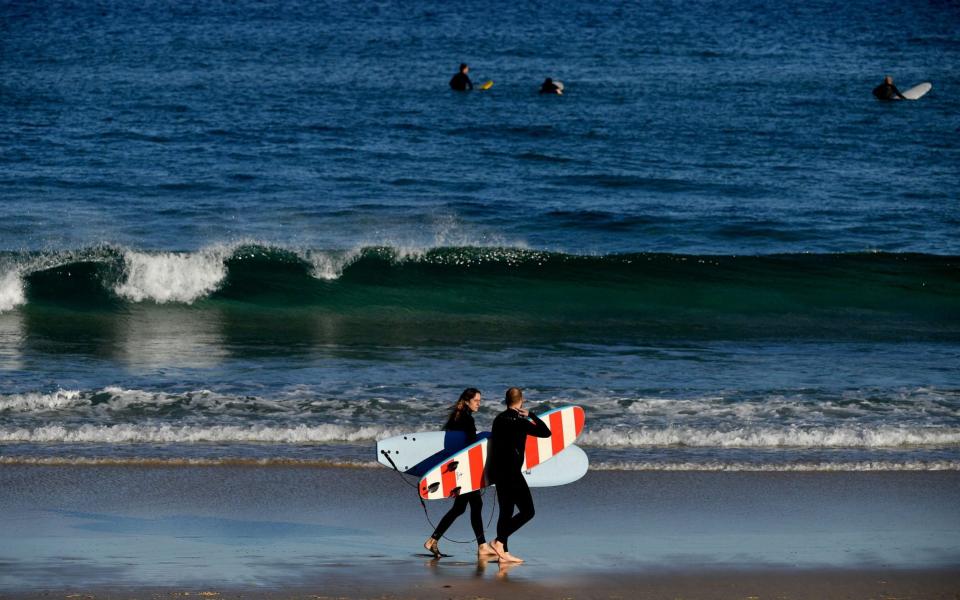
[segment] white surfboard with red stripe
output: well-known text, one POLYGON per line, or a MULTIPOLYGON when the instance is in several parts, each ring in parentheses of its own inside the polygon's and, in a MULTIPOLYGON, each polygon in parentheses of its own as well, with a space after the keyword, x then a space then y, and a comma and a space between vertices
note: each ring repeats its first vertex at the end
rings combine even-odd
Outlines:
MULTIPOLYGON (((460 494, 475 491, 487 486, 486 475, 487 446, 488 440, 484 438, 443 460, 425 473, 420 482, 419 487, 421 497, 425 499, 440 499, 454 497, 460 494)), ((551 436, 546 438, 527 437, 523 470, 529 470, 548 460, 573 443, 583 430, 584 420, 584 410, 578 406, 566 406, 551 410, 538 416, 550 427, 551 436)))

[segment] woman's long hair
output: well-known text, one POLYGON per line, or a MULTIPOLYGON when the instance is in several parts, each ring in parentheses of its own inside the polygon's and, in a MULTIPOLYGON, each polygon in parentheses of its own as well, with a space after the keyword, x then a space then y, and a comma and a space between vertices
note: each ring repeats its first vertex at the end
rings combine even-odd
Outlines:
POLYGON ((468 388, 463 391, 451 412, 443 429, 447 429, 452 425, 460 420, 465 411, 469 410, 467 404, 471 399, 482 392, 475 388, 468 388))

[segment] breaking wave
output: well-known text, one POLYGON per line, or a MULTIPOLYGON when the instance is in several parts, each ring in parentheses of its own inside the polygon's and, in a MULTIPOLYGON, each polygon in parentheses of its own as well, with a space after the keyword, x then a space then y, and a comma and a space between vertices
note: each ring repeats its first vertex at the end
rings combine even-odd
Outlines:
POLYGON ((222 310, 267 310, 275 317, 287 309, 309 309, 308 313, 364 326, 387 319, 421 332, 424 318, 498 323, 509 318, 512 331, 529 330, 531 335, 566 335, 606 328, 635 335, 721 338, 751 336, 957 339, 960 335, 960 257, 879 253, 734 256, 647 254, 577 255, 509 247, 454 246, 429 248, 370 247, 351 250, 300 250, 253 244, 211 247, 195 252, 148 252, 107 246, 56 254, 6 254, 0 259, 0 311, 28 310, 34 305, 123 313, 127 305, 170 304, 222 310))
POLYGON ((163 253, 153 254, 129 251, 123 254, 125 279, 113 288, 116 294, 125 299, 135 302, 150 300, 159 304, 168 303, 182 303, 189 304, 210 294, 218 288, 228 272, 224 261, 227 251, 214 249, 197 253, 163 253))

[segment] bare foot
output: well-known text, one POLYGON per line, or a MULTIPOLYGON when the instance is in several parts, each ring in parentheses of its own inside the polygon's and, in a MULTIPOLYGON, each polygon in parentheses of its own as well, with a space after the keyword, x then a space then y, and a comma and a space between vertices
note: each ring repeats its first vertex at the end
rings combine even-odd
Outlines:
POLYGON ((491 548, 490 544, 486 542, 478 546, 478 558, 488 558, 493 557, 499 555, 491 548))
POLYGON ((496 556, 502 561, 506 561, 506 551, 503 547, 503 545, 500 541, 495 539, 494 541, 489 544, 489 546, 496 556))
POLYGON ((501 558, 501 562, 518 563, 523 563, 524 560, 509 553, 509 552, 505 552, 501 558))
POLYGON ((424 547, 427 551, 432 553, 434 556, 434 558, 440 558, 441 554, 439 550, 437 541, 431 537, 424 543, 424 547))

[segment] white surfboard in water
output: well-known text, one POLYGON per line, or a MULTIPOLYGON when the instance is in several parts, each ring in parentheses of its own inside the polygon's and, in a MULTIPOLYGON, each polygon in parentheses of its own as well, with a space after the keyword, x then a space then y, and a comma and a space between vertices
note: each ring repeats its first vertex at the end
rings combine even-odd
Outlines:
POLYGON ((932 89, 932 84, 928 82, 924 82, 913 87, 903 92, 902 95, 909 100, 916 100, 922 97, 932 89))

